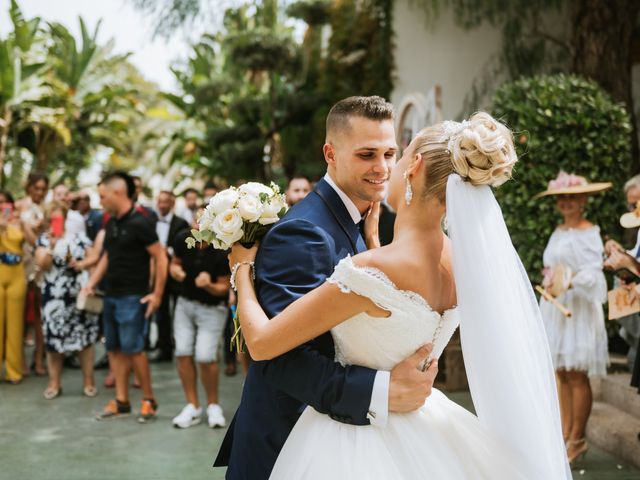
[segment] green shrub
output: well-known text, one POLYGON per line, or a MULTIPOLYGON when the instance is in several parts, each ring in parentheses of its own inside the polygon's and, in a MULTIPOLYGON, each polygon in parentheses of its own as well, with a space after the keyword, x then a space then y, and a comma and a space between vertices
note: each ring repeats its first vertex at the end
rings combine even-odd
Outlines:
POLYGON ((626 209, 622 188, 630 173, 630 119, 623 105, 614 102, 609 95, 594 82, 576 76, 558 75, 524 78, 504 85, 496 92, 493 103, 493 115, 507 124, 513 131, 520 161, 515 168, 513 180, 498 189, 496 195, 501 205, 514 243, 532 280, 539 281, 544 248, 552 232, 561 219, 556 210, 553 198, 533 199, 535 194, 546 189, 548 181, 556 177, 560 170, 584 176, 591 182, 608 181, 613 183, 613 188, 604 193, 591 195, 585 214, 589 220, 600 226, 602 235, 620 239, 623 233, 618 218, 626 209))

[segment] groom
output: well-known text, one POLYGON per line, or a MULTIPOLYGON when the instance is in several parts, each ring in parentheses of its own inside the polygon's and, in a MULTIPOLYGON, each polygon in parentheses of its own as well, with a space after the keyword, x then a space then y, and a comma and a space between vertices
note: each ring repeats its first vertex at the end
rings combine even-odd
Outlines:
MULTIPOLYGON (((269 317, 275 316, 296 299, 322 284, 342 258, 365 250, 366 246, 361 234, 362 217, 372 203, 384 200, 390 172, 396 161, 396 146, 392 105, 380 97, 351 97, 340 101, 331 108, 326 123, 326 141, 323 150, 328 172, 313 192, 291 209, 283 219, 273 227, 263 240, 256 261, 256 288, 258 299, 269 317)), ((430 392, 437 369, 436 361, 425 373, 417 369, 428 357, 431 346, 426 346, 388 372, 357 366, 342 366, 334 361, 334 346, 329 332, 273 360, 252 363, 246 379, 240 404, 213 466, 229 466, 225 477, 230 480, 267 480, 277 457, 299 416, 307 405, 339 422, 371 428, 384 427, 389 412, 409 412, 421 407, 430 392)))

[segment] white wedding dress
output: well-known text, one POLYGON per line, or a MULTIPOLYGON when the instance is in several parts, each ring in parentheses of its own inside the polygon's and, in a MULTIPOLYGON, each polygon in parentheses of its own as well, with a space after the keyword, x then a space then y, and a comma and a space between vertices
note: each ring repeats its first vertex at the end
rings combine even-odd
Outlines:
MULTIPOLYGON (((437 479, 442 480, 469 479, 527 479, 519 470, 509 446, 504 444, 483 427, 476 416, 448 399, 443 393, 435 389, 421 409, 407 414, 390 414, 385 428, 342 424, 308 406, 293 429, 278 458, 270 478, 278 480, 379 479, 392 480, 437 479)), ((442 315, 434 311, 420 295, 397 289, 384 273, 376 269, 359 267, 348 257, 341 261, 328 281, 337 285, 345 292, 352 292, 368 297, 378 306, 390 312, 387 318, 372 317, 362 313, 333 328, 331 332, 335 342, 336 360, 343 364, 354 364, 387 371, 412 354, 423 344, 434 342, 433 358, 439 357, 459 324, 458 308, 448 310, 442 315)))
POLYGON ((378 269, 357 267, 349 256, 340 262, 329 280, 344 290, 366 296, 391 314, 385 318, 375 318, 362 313, 332 328, 337 361, 389 371, 425 343, 434 343, 433 357, 439 357, 458 325, 468 381, 477 416, 456 405, 435 388, 421 409, 407 414, 390 414, 386 427, 348 425, 340 423, 307 407, 294 427, 277 460, 271 476, 275 480, 459 480, 516 480, 568 480, 572 478, 562 434, 554 371, 541 315, 529 279, 512 243, 500 208, 489 186, 473 186, 454 173, 448 178, 446 198, 448 233, 450 237, 458 306, 440 315, 418 294, 400 290, 378 269))

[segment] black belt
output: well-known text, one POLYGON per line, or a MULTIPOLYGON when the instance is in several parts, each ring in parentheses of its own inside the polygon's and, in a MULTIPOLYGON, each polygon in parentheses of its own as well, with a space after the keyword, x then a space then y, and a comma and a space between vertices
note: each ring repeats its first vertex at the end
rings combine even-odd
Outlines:
POLYGON ((12 266, 20 264, 22 261, 22 256, 14 253, 8 252, 0 252, 0 264, 4 264, 12 266))

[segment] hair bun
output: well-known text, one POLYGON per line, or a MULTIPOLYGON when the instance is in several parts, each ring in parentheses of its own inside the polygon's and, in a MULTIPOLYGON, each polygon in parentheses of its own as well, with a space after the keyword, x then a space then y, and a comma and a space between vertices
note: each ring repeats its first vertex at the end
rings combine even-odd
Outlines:
POLYGON ((504 125, 485 112, 478 112, 471 116, 464 128, 462 128, 449 139, 449 148, 454 171, 474 185, 482 185, 499 186, 511 178, 512 169, 517 159, 511 131, 504 125))

